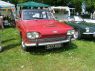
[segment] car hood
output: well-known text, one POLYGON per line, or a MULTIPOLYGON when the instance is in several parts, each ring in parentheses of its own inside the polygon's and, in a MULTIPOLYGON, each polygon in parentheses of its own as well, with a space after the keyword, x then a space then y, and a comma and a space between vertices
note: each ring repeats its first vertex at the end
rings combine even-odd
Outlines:
POLYGON ((81 22, 80 21, 80 25, 91 27, 95 27, 95 24, 93 23, 81 22))
POLYGON ((22 21, 24 27, 27 31, 28 32, 38 32, 42 34, 42 35, 46 35, 59 34, 64 34, 68 32, 66 31, 73 29, 72 27, 64 23, 59 22, 55 20, 26 20, 22 21))
POLYGON ((82 22, 78 24, 80 25, 80 26, 85 29, 85 28, 89 28, 90 30, 90 32, 95 32, 95 24, 93 23, 82 22))
POLYGON ((95 28, 95 24, 93 23, 82 22, 80 23, 79 24, 79 25, 84 27, 95 28))

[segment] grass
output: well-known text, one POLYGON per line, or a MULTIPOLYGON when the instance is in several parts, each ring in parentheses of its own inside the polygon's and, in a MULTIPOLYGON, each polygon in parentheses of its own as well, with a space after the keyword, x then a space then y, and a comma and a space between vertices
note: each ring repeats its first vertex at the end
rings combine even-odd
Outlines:
POLYGON ((31 50, 31 52, 26 52, 21 49, 20 40, 17 30, 13 28, 8 28, 3 31, 3 39, 2 37, 3 41, 4 50, 1 54, 0 52, 0 71, 95 71, 95 62, 94 64, 95 60, 95 41, 91 40, 77 40, 72 42, 72 45, 68 48, 63 48, 48 50, 44 50, 39 48, 35 50, 31 50))

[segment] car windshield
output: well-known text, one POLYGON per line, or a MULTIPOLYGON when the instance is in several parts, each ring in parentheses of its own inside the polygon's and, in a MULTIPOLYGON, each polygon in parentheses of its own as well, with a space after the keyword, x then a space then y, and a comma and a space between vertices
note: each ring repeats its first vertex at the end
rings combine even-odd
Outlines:
POLYGON ((36 19, 54 19, 53 15, 48 11, 42 10, 26 10, 24 11, 23 12, 23 20, 27 20, 36 19))
POLYGON ((83 19, 82 18, 78 16, 74 16, 76 22, 77 21, 83 21, 83 19))
POLYGON ((74 20, 72 21, 80 22, 84 21, 83 18, 82 18, 79 16, 70 16, 67 18, 71 21, 74 20))

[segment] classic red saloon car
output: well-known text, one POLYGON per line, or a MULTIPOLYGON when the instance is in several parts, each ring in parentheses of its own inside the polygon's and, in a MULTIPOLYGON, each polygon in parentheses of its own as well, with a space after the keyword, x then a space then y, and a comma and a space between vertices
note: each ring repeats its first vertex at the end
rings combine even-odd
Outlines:
POLYGON ((25 51, 26 49, 27 51, 28 47, 32 46, 30 47, 37 46, 47 46, 47 48, 48 48, 53 45, 53 46, 58 47, 61 45, 61 44, 70 42, 73 38, 74 40, 74 33, 75 33, 74 29, 70 26, 64 23, 61 23, 54 19, 54 17, 52 13, 47 10, 23 10, 19 13, 21 13, 20 15, 20 19, 19 19, 16 21, 16 25, 20 33, 22 41, 22 47, 25 51))

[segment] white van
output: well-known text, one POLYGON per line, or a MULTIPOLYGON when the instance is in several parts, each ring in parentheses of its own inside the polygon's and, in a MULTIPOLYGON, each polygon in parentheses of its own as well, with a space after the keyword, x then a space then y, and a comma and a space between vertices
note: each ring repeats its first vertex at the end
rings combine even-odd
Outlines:
POLYGON ((70 8, 67 6, 55 6, 57 7, 53 6, 49 8, 50 10, 54 15, 57 20, 62 21, 66 21, 69 16, 70 16, 72 12, 74 13, 75 8, 70 8))

